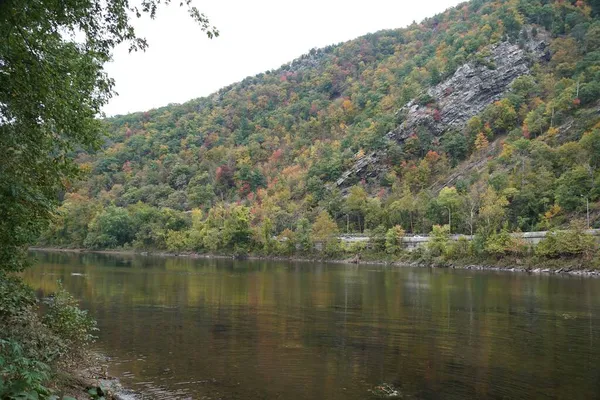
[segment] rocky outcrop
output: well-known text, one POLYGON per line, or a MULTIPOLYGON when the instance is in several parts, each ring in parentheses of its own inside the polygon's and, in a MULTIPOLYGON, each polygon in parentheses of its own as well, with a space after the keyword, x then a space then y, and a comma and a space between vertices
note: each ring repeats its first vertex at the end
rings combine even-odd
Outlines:
POLYGON ((378 175, 381 171, 380 156, 377 152, 373 152, 356 161, 352 167, 344 172, 336 181, 336 186, 347 186, 353 184, 352 179, 357 177, 366 178, 378 175))
MULTIPOLYGON (((397 112, 397 116, 401 122, 398 127, 387 134, 387 138, 401 143, 420 129, 426 129, 435 136, 440 136, 449 130, 462 130, 469 119, 480 113, 490 104, 504 97, 514 80, 521 76, 529 74, 532 63, 549 59, 549 36, 544 32, 539 32, 534 39, 529 29, 528 35, 530 39, 517 45, 509 42, 500 42, 489 47, 472 61, 459 67, 449 79, 431 88, 418 99, 414 99, 397 112), (427 98, 427 104, 422 104, 423 96, 427 98)), ((335 182, 339 186, 347 186, 362 178, 371 177, 378 174, 384 169, 381 164, 382 153, 372 153, 358 161, 335 182)))
POLYGON ((416 99, 411 101, 398 112, 403 121, 397 128, 388 133, 388 138, 401 142, 417 131, 419 127, 426 127, 434 136, 439 136, 449 129, 462 129, 470 118, 480 113, 490 104, 502 98, 516 78, 528 74, 532 63, 535 59, 539 60, 547 57, 547 41, 544 39, 529 41, 522 47, 505 41, 489 47, 489 55, 482 57, 477 61, 470 62, 458 68, 452 77, 428 90, 427 94, 431 101, 430 106, 420 105, 416 99))

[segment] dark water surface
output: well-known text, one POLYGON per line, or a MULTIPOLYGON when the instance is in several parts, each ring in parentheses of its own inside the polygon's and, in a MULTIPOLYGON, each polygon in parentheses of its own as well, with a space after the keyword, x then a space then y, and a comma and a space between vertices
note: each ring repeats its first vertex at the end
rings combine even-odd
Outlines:
POLYGON ((194 399, 374 399, 370 389, 385 382, 392 385, 408 399, 521 399, 542 398, 581 399, 600 398, 600 279, 550 276, 531 276, 527 274, 255 261, 203 260, 151 257, 34 253, 39 263, 24 275, 42 296, 55 290, 59 278, 98 321, 100 331, 97 346, 114 360, 108 371, 121 379, 126 386, 147 393, 145 398, 194 399))

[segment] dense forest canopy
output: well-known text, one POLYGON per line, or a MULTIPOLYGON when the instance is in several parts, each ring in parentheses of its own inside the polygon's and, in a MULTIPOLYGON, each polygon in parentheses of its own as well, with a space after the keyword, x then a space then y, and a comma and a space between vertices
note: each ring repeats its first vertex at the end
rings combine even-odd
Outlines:
POLYGON ((589 206, 594 227, 600 199, 600 2, 594 1, 473 0, 403 29, 382 31, 321 49, 315 49, 284 66, 243 80, 202 99, 103 120, 107 132, 102 151, 94 155, 82 151, 77 154, 78 164, 86 179, 71 184, 52 227, 42 238, 42 244, 100 249, 127 246, 143 249, 280 252, 309 251, 314 241, 324 242, 336 232, 361 232, 395 241, 396 233, 430 233, 433 226, 451 223, 450 232, 479 235, 483 240, 502 231, 544 230, 564 226, 572 219, 585 218, 589 206), (492 53, 501 42, 527 53, 527 71, 509 82, 508 88, 462 126, 447 125, 440 133, 421 125, 400 141, 387 134, 404 122, 403 106, 412 101, 432 121, 441 121, 443 111, 430 88, 445 87, 445 97, 452 93, 451 80, 464 65, 496 71, 492 53), (336 181, 359 162, 373 158, 368 168, 337 185, 336 181), (536 57, 526 50, 530 41, 546 42, 543 57, 536 57))

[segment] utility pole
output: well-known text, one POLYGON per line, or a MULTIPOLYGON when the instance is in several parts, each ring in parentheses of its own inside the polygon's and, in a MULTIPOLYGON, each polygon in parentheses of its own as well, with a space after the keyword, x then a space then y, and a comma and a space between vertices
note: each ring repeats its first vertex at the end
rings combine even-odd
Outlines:
MULTIPOLYGON (((586 201, 586 212, 587 228, 589 231, 590 227, 590 220, 589 203, 589 197, 587 196, 585 197, 586 201)), ((581 196, 583 197, 583 193, 581 196)))
POLYGON ((586 197, 586 202, 587 220, 587 228, 589 231, 590 227, 590 221, 589 204, 589 199, 590 198, 586 197))

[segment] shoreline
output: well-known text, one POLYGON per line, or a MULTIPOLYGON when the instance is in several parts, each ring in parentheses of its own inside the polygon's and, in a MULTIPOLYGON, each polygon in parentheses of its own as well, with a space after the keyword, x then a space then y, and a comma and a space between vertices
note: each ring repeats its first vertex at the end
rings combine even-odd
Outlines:
POLYGON ((427 262, 422 260, 414 261, 361 260, 351 259, 335 259, 300 257, 272 256, 265 256, 249 255, 240 259, 231 255, 192 253, 194 252, 175 253, 160 251, 114 250, 98 250, 43 247, 30 247, 28 251, 34 251, 64 253, 95 254, 162 257, 177 257, 195 259, 234 259, 255 261, 259 260, 307 263, 325 263, 355 265, 374 265, 404 268, 425 268, 448 269, 526 273, 530 275, 546 274, 553 275, 565 275, 585 277, 600 277, 600 270, 592 268, 580 268, 582 260, 554 260, 562 265, 557 267, 553 265, 541 265, 535 268, 519 265, 489 265, 473 263, 447 262, 427 262))
POLYGON ((124 387, 119 378, 108 374, 108 367, 111 361, 109 357, 101 353, 94 351, 89 351, 85 358, 68 370, 62 371, 61 376, 55 383, 55 390, 67 396, 80 400, 90 399, 90 390, 97 390, 98 395, 102 398, 116 400, 136 400, 143 398, 143 394, 134 391, 124 387))

